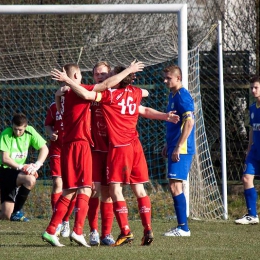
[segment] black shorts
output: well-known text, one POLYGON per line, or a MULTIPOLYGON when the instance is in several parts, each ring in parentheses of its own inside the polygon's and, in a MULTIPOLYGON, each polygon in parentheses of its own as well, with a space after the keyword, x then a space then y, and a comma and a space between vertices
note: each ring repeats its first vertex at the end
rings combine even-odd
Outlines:
POLYGON ((0 167, 0 177, 1 197, 1 203, 6 202, 4 201, 14 202, 19 189, 16 184, 17 177, 19 173, 20 172, 14 169, 0 167))

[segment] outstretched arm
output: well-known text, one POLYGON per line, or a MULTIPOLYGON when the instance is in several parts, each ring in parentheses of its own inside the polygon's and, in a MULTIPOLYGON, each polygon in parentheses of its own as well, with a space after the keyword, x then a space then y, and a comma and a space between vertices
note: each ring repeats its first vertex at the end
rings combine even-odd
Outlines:
POLYGON ((144 64, 141 62, 137 62, 134 60, 130 65, 130 66, 121 72, 113 76, 108 78, 104 81, 101 83, 95 85, 94 90, 94 91, 98 92, 103 91, 109 88, 111 88, 118 84, 121 81, 127 76, 130 74, 140 71, 142 71, 144 67, 144 64))
POLYGON ((143 116, 144 117, 149 119, 153 119, 162 120, 174 123, 176 124, 180 119, 178 115, 175 114, 176 111, 171 111, 167 113, 164 113, 156 110, 152 108, 143 106, 139 106, 139 115, 143 116))
POLYGON ((55 101, 57 110, 60 114, 62 112, 61 109, 62 111, 61 102, 61 98, 70 87, 68 86, 63 86, 61 87, 56 91, 55 96, 55 101))
POLYGON ((51 71, 52 79, 65 82, 70 85, 71 89, 78 95, 82 98, 85 99, 92 100, 96 100, 97 96, 96 92, 98 92, 103 91, 116 85, 128 75, 135 72, 142 71, 144 67, 144 63, 140 62, 133 61, 128 68, 127 68, 121 72, 107 79, 101 83, 96 84, 93 90, 95 91, 89 91, 78 84, 68 77, 64 69, 63 68, 63 72, 60 71, 55 69, 56 70, 51 71))

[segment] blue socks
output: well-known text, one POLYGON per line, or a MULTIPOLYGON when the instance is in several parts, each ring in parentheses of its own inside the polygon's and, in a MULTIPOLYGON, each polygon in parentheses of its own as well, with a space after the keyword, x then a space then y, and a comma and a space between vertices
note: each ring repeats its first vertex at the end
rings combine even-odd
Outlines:
POLYGON ((186 199, 184 193, 182 193, 178 195, 173 197, 175 211, 178 223, 178 228, 179 226, 182 230, 187 231, 189 230, 188 225, 187 216, 186 209, 187 211, 186 203, 186 199))
POLYGON ((246 202, 246 205, 248 210, 248 214, 255 217, 257 216, 257 212, 256 205, 258 196, 256 191, 254 187, 249 189, 244 190, 244 194, 246 202))

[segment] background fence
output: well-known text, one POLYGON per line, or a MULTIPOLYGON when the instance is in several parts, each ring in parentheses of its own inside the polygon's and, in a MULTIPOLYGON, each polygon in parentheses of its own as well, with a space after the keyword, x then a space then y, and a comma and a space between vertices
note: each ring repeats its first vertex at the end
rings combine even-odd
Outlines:
MULTIPOLYGON (((0 104, 1 130, 8 126, 14 112, 21 111, 28 116, 30 124, 34 126, 44 136, 44 120, 47 108, 53 100, 57 86, 49 77, 50 70, 54 67, 60 68, 67 62, 78 62, 83 72, 83 83, 93 83, 91 69, 98 60, 108 60, 112 66, 120 64, 125 65, 129 64, 133 57, 144 61, 148 67, 138 77, 135 83, 150 90, 150 97, 143 100, 144 104, 163 111, 166 106, 168 92, 164 86, 161 71, 166 65, 176 63, 177 55, 177 29, 176 16, 171 14, 149 15, 107 15, 101 17, 97 15, 0 15, 0 31, 2 38, 0 45, 0 104)), ((59 1, 49 0, 43 1, 29 0, 21 1, 17 0, 14 4, 111 4, 188 3, 188 30, 189 50, 199 45, 200 51, 199 59, 200 85, 203 113, 210 154, 216 178, 221 183, 220 125, 219 119, 218 58, 216 22, 221 19, 223 26, 223 48, 226 126, 227 168, 228 180, 236 181, 240 180, 248 137, 248 108, 251 100, 249 93, 249 78, 259 71, 259 0, 232 1, 211 0, 177 1, 155 0, 157 1, 125 0, 75 1, 71 0, 59 1)), ((163 122, 141 119, 138 128, 148 163, 151 180, 156 180, 162 187, 166 182, 166 163, 160 154, 164 141, 165 128, 163 122)), ((41 179, 49 179, 47 163, 40 174, 41 179)), ((0 4, 11 4, 10 1, 0 0, 0 4)), ((32 158, 36 155, 31 153, 32 158)))

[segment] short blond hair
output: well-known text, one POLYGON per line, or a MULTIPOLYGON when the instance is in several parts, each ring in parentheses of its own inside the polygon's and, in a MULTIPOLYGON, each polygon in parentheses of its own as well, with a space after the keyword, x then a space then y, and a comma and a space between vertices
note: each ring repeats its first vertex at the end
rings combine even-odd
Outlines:
POLYGON ((93 68, 92 73, 94 74, 95 69, 98 67, 102 66, 103 65, 107 67, 108 68, 108 72, 112 71, 111 70, 111 68, 109 64, 107 63, 109 62, 104 61, 100 61, 96 63, 93 68))
POLYGON ((68 77, 73 78, 74 74, 79 71, 80 71, 80 69, 78 65, 73 63, 67 63, 69 64, 65 64, 64 67, 65 70, 68 76, 68 77))
POLYGON ((166 67, 163 71, 165 73, 174 73, 178 72, 177 73, 181 78, 182 81, 182 72, 179 66, 175 65, 171 65, 173 66, 166 67))

